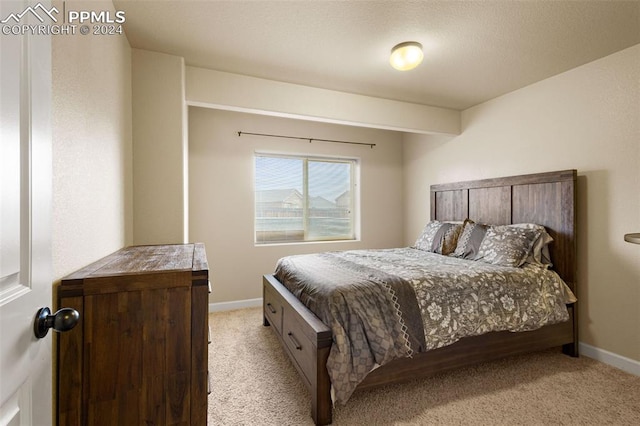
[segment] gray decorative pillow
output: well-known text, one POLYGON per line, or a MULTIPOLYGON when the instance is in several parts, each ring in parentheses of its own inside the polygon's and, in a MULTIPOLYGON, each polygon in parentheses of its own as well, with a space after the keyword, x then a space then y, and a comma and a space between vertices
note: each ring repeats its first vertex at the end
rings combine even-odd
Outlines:
POLYGON ((441 222, 436 220, 428 223, 423 230, 413 247, 417 249, 440 254, 448 255, 454 251, 457 245, 458 238, 464 225, 461 223, 441 222))
POLYGON ((458 240, 457 245, 452 256, 473 260, 476 258, 482 241, 488 229, 488 225, 477 224, 470 219, 465 220, 462 232, 458 240))
POLYGON ((548 268, 552 267, 549 249, 549 245, 554 239, 548 234, 545 227, 541 225, 530 223, 521 223, 509 225, 511 227, 516 227, 536 230, 540 230, 540 235, 533 244, 532 249, 525 261, 525 263, 542 267, 543 268, 548 268))
POLYGON ((480 245, 476 259, 488 263, 502 266, 519 267, 524 263, 532 249, 534 242, 540 237, 540 230, 505 226, 491 226, 487 231, 480 245))

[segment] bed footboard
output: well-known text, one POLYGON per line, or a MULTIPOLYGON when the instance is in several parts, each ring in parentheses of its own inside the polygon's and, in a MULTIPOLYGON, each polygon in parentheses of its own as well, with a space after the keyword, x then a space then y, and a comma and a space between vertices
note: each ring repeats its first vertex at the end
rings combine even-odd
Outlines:
MULTIPOLYGON (((435 373, 514 355, 560 346, 567 355, 577 356, 577 330, 575 330, 575 305, 568 305, 570 318, 567 322, 546 326, 534 331, 515 333, 507 332, 493 332, 478 336, 465 338, 449 346, 423 353, 416 354, 411 358, 397 359, 372 371, 357 388, 362 389, 428 376, 435 373)), ((325 325, 272 275, 264 275, 263 280, 263 304, 264 326, 271 325, 305 385, 309 390, 312 402, 311 414, 316 425, 330 424, 332 420, 332 404, 330 394, 330 381, 326 365, 332 342, 331 330, 325 325)))
POLYGON ((271 275, 264 275, 263 280, 263 304, 264 326, 271 325, 279 339, 285 351, 289 355, 303 382, 309 390, 312 402, 311 415, 316 425, 324 425, 332 422, 332 405, 330 393, 330 380, 326 367, 326 363, 331 346, 332 340, 331 330, 325 325, 281 284, 271 275))

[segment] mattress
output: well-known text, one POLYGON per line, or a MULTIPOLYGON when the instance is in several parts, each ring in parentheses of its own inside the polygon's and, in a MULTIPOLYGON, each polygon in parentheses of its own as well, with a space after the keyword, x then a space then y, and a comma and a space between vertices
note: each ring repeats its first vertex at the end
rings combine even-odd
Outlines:
POLYGON ((371 370, 394 359, 446 346, 466 337, 497 331, 522 332, 569 320, 566 304, 576 302, 569 288, 554 271, 537 266, 507 267, 441 255, 411 248, 342 251, 284 257, 277 262, 275 277, 332 330, 333 340, 327 364, 335 403, 344 403, 371 370))

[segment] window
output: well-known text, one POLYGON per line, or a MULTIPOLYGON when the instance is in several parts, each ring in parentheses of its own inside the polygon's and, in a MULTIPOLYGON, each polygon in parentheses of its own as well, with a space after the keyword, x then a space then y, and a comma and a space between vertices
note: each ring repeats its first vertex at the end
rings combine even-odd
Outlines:
POLYGON ((355 176, 357 161, 352 159, 335 159, 293 156, 283 156, 256 154, 255 159, 255 240, 257 244, 287 242, 339 240, 355 240, 354 212, 355 200, 355 176))

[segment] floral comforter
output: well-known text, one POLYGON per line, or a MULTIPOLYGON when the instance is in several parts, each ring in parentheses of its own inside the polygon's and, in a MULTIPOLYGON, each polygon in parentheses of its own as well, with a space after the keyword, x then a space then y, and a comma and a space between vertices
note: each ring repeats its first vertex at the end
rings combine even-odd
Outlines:
POLYGON ((280 259, 274 275, 333 331, 333 342, 327 364, 336 402, 346 402, 356 387, 372 369, 393 359, 449 345, 464 337, 479 335, 493 331, 526 331, 569 320, 566 304, 577 300, 568 287, 555 272, 534 266, 517 268, 496 266, 481 262, 449 257, 410 248, 361 250, 290 256, 280 259))

